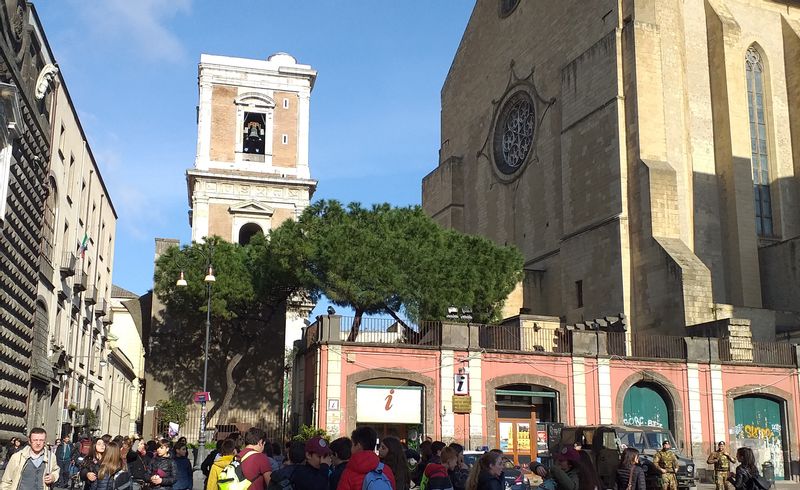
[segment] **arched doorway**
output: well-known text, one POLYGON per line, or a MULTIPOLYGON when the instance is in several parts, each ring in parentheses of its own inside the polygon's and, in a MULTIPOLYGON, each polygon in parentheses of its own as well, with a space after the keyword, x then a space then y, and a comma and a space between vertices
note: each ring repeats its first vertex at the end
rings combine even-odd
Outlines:
POLYGON ((786 479, 786 464, 785 451, 787 447, 787 428, 785 400, 779 398, 760 395, 746 395, 735 398, 733 403, 735 423, 732 443, 736 448, 746 446, 752 449, 756 458, 756 464, 760 470, 763 463, 770 462, 774 465, 775 479, 786 479))
POLYGON ((548 425, 558 421, 558 392, 540 385, 526 384, 511 384, 498 387, 495 391, 495 404, 497 415, 496 447, 512 458, 516 464, 526 466, 540 455, 548 453, 548 425))
POLYGON ((408 448, 417 448, 423 435, 423 424, 425 419, 424 400, 425 386, 405 379, 389 378, 373 378, 361 382, 356 385, 356 427, 365 426, 373 427, 377 432, 379 437, 393 436, 408 444, 408 448))
POLYGON ((623 424, 634 426, 644 426, 664 428, 670 430, 674 435, 675 421, 671 399, 664 389, 657 383, 641 381, 631 386, 626 393, 623 402, 623 424))
POLYGON ((252 223, 247 223, 240 228, 239 232, 238 243, 241 245, 247 245, 253 237, 258 233, 263 233, 262 228, 258 224, 252 223))

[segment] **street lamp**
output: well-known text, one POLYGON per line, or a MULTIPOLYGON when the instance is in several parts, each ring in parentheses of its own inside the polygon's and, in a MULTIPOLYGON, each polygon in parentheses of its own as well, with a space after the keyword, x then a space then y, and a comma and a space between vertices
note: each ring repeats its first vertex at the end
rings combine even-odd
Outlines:
MULTIPOLYGON (((204 279, 206 284, 207 296, 207 312, 205 326, 204 370, 203 375, 203 386, 202 390, 204 395, 201 399, 201 412, 197 458, 195 462, 196 465, 205 460, 206 452, 206 402, 208 362, 209 340, 211 320, 211 303, 212 285, 216 280, 213 268, 210 262, 210 254, 208 260, 207 273, 204 279)), ((180 276, 176 283, 177 287, 186 287, 188 284, 184 276, 184 272, 180 271, 180 276)))

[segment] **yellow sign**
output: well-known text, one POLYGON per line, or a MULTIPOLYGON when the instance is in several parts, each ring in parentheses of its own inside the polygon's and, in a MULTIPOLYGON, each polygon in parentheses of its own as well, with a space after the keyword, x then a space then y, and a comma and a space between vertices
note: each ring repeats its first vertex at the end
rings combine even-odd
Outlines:
POLYGON ((453 413, 458 414, 467 414, 471 413, 471 402, 472 404, 471 396, 467 395, 454 395, 452 401, 453 413))

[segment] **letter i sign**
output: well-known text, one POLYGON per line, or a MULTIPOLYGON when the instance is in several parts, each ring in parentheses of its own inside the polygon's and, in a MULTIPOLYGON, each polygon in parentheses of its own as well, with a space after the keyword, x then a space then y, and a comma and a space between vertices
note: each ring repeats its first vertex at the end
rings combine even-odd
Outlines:
POLYGON ((469 378, 468 374, 456 374, 454 377, 454 395, 469 395, 469 378))

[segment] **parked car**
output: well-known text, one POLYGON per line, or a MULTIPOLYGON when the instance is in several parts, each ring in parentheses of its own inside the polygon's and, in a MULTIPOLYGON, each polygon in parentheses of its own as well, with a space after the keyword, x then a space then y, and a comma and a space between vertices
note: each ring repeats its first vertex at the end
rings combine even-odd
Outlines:
POLYGON ((628 447, 634 447, 639 450, 641 465, 645 472, 648 490, 661 490, 658 482, 660 473, 653 465, 652 461, 655 454, 661 447, 663 440, 669 440, 679 462, 677 477, 679 490, 694 489, 697 485, 696 469, 692 460, 683 456, 677 448, 671 432, 664 428, 644 426, 599 425, 597 426, 584 426, 564 427, 561 431, 559 448, 579 446, 590 454, 601 480, 606 488, 614 488, 616 471, 622 451, 628 447))

